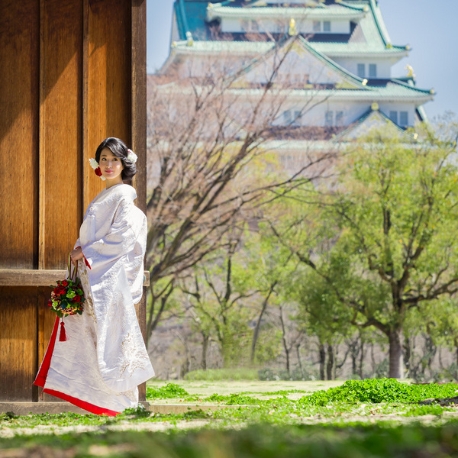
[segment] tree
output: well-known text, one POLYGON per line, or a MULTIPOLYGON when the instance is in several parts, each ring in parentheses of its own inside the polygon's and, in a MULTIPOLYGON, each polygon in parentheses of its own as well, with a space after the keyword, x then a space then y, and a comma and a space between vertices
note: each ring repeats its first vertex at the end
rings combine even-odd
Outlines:
MULTIPOLYGON (((285 301, 283 293, 285 282, 296 268, 297 262, 289 250, 279 244, 264 221, 259 221, 255 231, 245 231, 242 249, 240 255, 246 267, 246 275, 251 279, 252 287, 257 293, 257 297, 261 298, 261 306, 254 327, 251 348, 250 362, 254 364, 256 357, 256 351, 262 327, 269 305, 279 309, 280 313, 279 317, 281 326, 284 345, 286 341, 284 312, 280 309, 285 301)), ((286 354, 288 373, 289 371, 289 360, 288 349, 284 346, 286 354)))
POLYGON ((205 263, 201 263, 193 269, 193 273, 181 283, 180 288, 188 297, 195 324, 204 337, 204 347, 206 337, 214 336, 220 347, 224 367, 234 366, 245 358, 241 349, 248 346, 250 332, 249 323, 254 317, 253 308, 247 306, 247 300, 256 293, 250 289, 250 279, 246 276, 244 266, 234 260, 238 241, 233 239, 224 250, 220 251, 217 256, 205 263))
POLYGON ((322 278, 338 301, 352 311, 352 324, 361 327, 375 327, 385 335, 389 343, 389 377, 402 378, 402 333, 406 318, 414 309, 419 309, 429 302, 458 291, 458 252, 456 248, 458 212, 458 195, 457 166, 453 160, 456 144, 439 139, 425 129, 414 142, 411 133, 396 135, 392 131, 374 132, 362 141, 355 143, 339 164, 340 177, 334 189, 324 189, 311 200, 309 191, 306 197, 294 195, 295 202, 302 202, 307 211, 314 211, 319 221, 314 240, 302 246, 304 226, 295 220, 284 231, 272 225, 279 239, 290 248, 302 263, 322 278))
MULTIPOLYGON (((148 84, 148 152, 150 174, 147 213, 149 224, 146 263, 150 271, 152 300, 149 315, 147 335, 156 327, 167 304, 164 300, 173 288, 177 277, 214 251, 220 249, 226 232, 238 220, 248 218, 257 207, 277 196, 268 193, 280 186, 291 186, 309 170, 307 180, 323 173, 328 154, 304 154, 304 165, 283 180, 278 180, 273 170, 266 143, 272 136, 272 130, 293 90, 282 78, 280 70, 287 60, 296 39, 291 39, 289 44, 274 49, 268 61, 262 61, 262 80, 250 83, 255 96, 246 96, 252 92, 241 90, 247 83, 243 81, 244 69, 234 68, 234 62, 221 56, 215 61, 198 62, 189 68, 169 69, 168 73, 150 77, 148 84), (168 278, 166 288, 159 280, 168 278)), ((326 99, 315 97, 311 94, 298 109, 297 115, 301 116, 326 99)))

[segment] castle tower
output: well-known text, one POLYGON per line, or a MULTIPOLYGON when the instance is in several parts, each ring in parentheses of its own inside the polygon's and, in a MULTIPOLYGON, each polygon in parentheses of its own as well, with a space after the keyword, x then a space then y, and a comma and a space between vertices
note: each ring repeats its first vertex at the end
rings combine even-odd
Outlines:
MULTIPOLYGON (((292 126, 298 129, 312 126, 321 128, 331 136, 339 135, 351 138, 359 135, 369 128, 389 123, 401 131, 427 119, 422 105, 434 98, 434 90, 417 88, 413 68, 403 77, 392 77, 392 66, 409 55, 410 47, 392 44, 384 23, 378 2, 374 0, 291 0, 286 3, 282 0, 233 0, 221 2, 196 0, 176 0, 174 4, 170 54, 160 73, 166 73, 172 67, 180 69, 189 68, 189 62, 200 62, 223 55, 234 60, 234 66, 245 67, 244 78, 248 88, 251 83, 260 83, 256 62, 270 58, 268 54, 288 44, 291 39, 296 39, 289 66, 283 70, 289 77, 295 94, 290 105, 285 108, 276 125, 292 126), (313 93, 313 97, 321 97, 323 101, 305 116, 296 117, 297 106, 313 93)), ((300 135, 307 136, 303 128, 300 135)))

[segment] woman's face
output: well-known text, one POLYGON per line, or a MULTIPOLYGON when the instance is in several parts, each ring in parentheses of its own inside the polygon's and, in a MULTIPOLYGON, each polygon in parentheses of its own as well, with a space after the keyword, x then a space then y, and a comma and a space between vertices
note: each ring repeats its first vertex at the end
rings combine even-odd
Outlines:
POLYGON ((121 174, 124 167, 123 166, 121 159, 113 155, 109 148, 104 148, 101 153, 99 162, 99 166, 103 176, 108 180, 118 182, 122 182, 121 174))

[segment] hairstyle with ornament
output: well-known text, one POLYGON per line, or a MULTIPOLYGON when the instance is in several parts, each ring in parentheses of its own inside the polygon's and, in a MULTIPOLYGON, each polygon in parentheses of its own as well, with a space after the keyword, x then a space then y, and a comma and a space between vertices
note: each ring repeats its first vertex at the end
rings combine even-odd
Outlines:
POLYGON ((137 157, 135 153, 128 148, 123 141, 115 137, 109 137, 103 140, 96 150, 95 159, 99 164, 100 160, 100 156, 103 149, 107 148, 111 151, 113 155, 121 159, 122 164, 124 168, 123 169, 121 175, 122 180, 130 183, 137 171, 136 166, 137 157))

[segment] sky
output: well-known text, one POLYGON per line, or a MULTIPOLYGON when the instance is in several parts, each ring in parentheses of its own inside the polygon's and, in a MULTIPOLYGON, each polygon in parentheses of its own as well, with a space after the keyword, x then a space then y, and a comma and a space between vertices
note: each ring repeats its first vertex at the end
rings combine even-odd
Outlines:
MULTIPOLYGON (((433 88, 436 92, 435 100, 426 104, 424 107, 430 119, 450 111, 458 114, 458 24, 456 19, 458 15, 458 0, 379 0, 382 13, 392 43, 398 45, 410 45, 412 50, 409 56, 392 67, 392 77, 407 75, 404 67, 408 64, 413 67, 417 78, 417 86, 426 89, 433 88)), ((169 53, 173 0, 147 0, 147 72, 152 73, 162 65, 169 53)))

